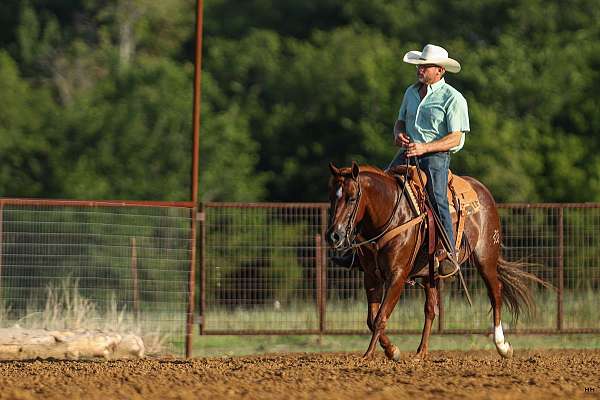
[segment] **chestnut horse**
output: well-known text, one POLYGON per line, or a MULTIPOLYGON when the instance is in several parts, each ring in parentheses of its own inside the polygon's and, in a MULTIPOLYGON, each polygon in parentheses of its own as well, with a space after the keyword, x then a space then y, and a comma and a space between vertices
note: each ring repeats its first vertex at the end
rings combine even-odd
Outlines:
MULTIPOLYGON (((421 277, 425 293, 425 321, 420 344, 417 351, 417 358, 426 358, 432 325, 439 299, 436 281, 430 277, 427 255, 423 256, 427 236, 423 215, 417 215, 411 207, 403 186, 395 178, 375 167, 365 166, 360 167, 353 162, 352 167, 339 169, 330 163, 331 177, 329 190, 330 202, 330 215, 326 238, 330 246, 337 251, 360 247, 357 253, 364 272, 364 282, 368 303, 367 325, 373 334, 364 358, 372 357, 378 340, 388 358, 398 360, 400 353, 385 334, 386 324, 401 295, 404 285, 409 277, 421 277), (395 227, 399 232, 380 246, 371 245, 395 227)), ((464 240, 458 255, 459 264, 471 259, 485 282, 493 311, 494 341, 497 351, 502 357, 509 358, 513 355, 512 346, 505 340, 501 320, 501 308, 504 299, 515 318, 522 311, 532 311, 535 306, 532 295, 526 281, 530 280, 547 285, 537 277, 522 270, 524 263, 510 262, 502 258, 500 253, 501 243, 501 232, 499 216, 493 197, 484 185, 471 177, 462 177, 469 182, 477 193, 480 204, 479 211, 468 216, 464 226, 464 240)))

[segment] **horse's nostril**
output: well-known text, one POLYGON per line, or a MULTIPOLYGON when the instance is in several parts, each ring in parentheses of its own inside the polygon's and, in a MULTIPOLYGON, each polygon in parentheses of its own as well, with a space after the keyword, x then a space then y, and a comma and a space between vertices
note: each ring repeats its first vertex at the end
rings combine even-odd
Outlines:
POLYGON ((332 243, 337 243, 340 239, 340 238, 339 234, 335 231, 333 231, 330 235, 330 239, 332 243))

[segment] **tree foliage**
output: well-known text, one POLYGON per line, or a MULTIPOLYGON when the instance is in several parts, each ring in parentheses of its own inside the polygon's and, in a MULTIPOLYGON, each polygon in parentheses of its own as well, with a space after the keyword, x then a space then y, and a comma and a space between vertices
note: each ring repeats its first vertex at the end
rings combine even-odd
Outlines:
MULTIPOLYGON (((448 82, 464 93, 470 108, 471 128, 465 147, 452 160, 453 171, 478 178, 489 187, 498 201, 600 201, 600 75, 600 12, 594 0, 543 2, 539 0, 465 0, 417 2, 410 0, 328 0, 299 2, 294 0, 205 0, 200 192, 202 200, 262 200, 325 201, 329 160, 344 165, 354 160, 384 167, 392 157, 391 130, 406 86, 414 81, 414 69, 402 62, 403 53, 432 42, 444 46, 464 66, 460 74, 447 76, 448 82)), ((3 93, 0 110, 0 193, 5 196, 92 198, 131 198, 185 200, 190 196, 192 95, 195 0, 53 0, 7 0, 0 5, 0 85, 3 93)))

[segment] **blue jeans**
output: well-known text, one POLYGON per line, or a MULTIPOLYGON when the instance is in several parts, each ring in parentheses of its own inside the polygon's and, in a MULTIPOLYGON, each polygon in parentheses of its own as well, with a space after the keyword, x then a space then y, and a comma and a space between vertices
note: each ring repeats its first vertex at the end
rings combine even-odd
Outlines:
MULTIPOLYGON (((427 177, 426 189, 435 211, 440 218, 440 220, 446 232, 452 248, 450 249, 453 255, 455 252, 455 246, 452 221, 447 197, 448 183, 448 176, 450 161, 450 156, 449 152, 439 152, 426 154, 418 157, 420 167, 425 173, 427 177)), ((406 164, 405 152, 401 149, 395 156, 389 165, 388 169, 394 166, 399 165, 406 164)), ((410 163, 414 163, 413 158, 410 163)))

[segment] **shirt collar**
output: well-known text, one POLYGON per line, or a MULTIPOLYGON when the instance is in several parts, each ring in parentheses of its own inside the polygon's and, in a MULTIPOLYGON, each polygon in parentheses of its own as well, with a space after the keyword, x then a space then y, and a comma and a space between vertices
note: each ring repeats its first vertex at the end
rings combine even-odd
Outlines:
MULTIPOLYGON (((428 85, 427 89, 427 93, 433 92, 437 90, 442 87, 445 83, 445 79, 441 78, 439 81, 431 85, 428 85)), ((419 97, 418 93, 420 86, 421 88, 421 83, 417 81, 413 86, 416 93, 415 95, 419 97)))
POLYGON ((442 77, 439 81, 431 85, 430 86, 432 92, 435 91, 440 88, 445 84, 445 79, 442 77))

